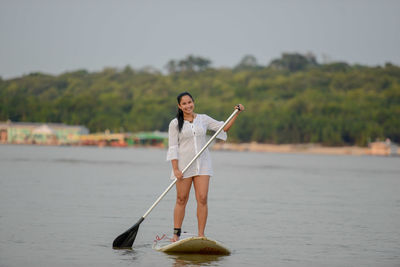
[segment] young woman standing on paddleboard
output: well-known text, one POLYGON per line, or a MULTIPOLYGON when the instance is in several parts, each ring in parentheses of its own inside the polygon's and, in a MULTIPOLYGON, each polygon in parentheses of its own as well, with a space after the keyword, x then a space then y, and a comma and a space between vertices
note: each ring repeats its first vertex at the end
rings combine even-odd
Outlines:
MULTIPOLYGON (((188 200, 192 182, 194 187, 197 204, 198 236, 204 236, 204 232, 207 219, 208 211, 207 200, 208 196, 209 180, 212 175, 212 168, 211 161, 208 149, 206 149, 192 165, 183 174, 181 171, 191 160, 206 143, 206 133, 208 129, 217 131, 225 122, 215 120, 207 115, 194 113, 194 98, 187 92, 183 92, 177 96, 178 106, 178 116, 169 123, 169 147, 167 155, 167 160, 172 162, 172 170, 171 179, 177 178, 176 186, 177 194, 176 204, 174 210, 174 234, 173 241, 179 240, 182 223, 184 218, 186 205, 188 200)), ((239 110, 229 123, 227 124, 217 138, 224 140, 227 138, 226 132, 230 129, 240 112, 244 110, 244 106, 240 104, 234 107, 239 110)))

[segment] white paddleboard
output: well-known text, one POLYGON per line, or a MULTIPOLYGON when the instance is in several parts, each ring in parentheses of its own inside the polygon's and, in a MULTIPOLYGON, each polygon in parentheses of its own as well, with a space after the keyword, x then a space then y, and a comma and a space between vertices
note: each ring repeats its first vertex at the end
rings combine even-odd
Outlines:
POLYGON ((227 248, 221 243, 215 240, 206 237, 202 237, 192 236, 194 237, 183 238, 178 241, 169 243, 165 245, 161 246, 155 246, 154 249, 160 251, 167 253, 183 253, 198 254, 221 255, 229 255, 230 253, 229 249, 227 248))

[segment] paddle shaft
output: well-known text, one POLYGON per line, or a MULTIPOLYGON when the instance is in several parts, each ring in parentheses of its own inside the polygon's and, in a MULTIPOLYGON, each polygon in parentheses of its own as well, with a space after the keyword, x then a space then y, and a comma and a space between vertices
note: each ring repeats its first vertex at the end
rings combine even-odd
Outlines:
MULTIPOLYGON (((239 111, 240 110, 236 109, 235 110, 230 116, 224 123, 215 133, 208 141, 203 147, 187 165, 182 171, 183 174, 191 165, 203 152, 211 143, 224 128, 239 111)), ((162 199, 169 191, 175 184, 177 182, 177 178, 174 179, 174 180, 168 187, 159 197, 154 203, 147 211, 142 217, 143 219, 147 217, 147 216, 162 199)))

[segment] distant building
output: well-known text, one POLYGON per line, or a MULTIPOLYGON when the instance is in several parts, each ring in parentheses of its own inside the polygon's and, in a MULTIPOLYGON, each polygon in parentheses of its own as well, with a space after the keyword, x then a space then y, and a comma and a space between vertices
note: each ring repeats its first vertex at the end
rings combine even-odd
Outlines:
POLYGON ((71 145, 94 146, 107 146, 118 147, 139 146, 168 147, 168 133, 156 131, 152 132, 128 133, 110 133, 108 130, 103 133, 97 133, 89 134, 89 130, 83 126, 73 126, 60 123, 42 123, 20 122, 14 122, 9 121, 5 122, 0 122, 0 144, 28 144, 51 145, 71 145))
POLYGON ((370 152, 371 156, 372 155, 393 156, 398 154, 398 146, 394 143, 387 139, 385 142, 381 141, 379 141, 373 142, 369 144, 370 152))
POLYGON ((103 133, 96 133, 85 135, 80 135, 80 145, 89 146, 97 146, 101 147, 106 146, 119 147, 142 146, 163 147, 167 147, 168 143, 168 133, 161 132, 157 131, 151 132, 127 133, 110 133, 107 131, 103 133))
POLYGON ((60 123, 42 123, 20 122, 14 122, 8 121, 6 122, 0 122, 0 143, 17 144, 36 144, 59 145, 63 145, 78 144, 80 135, 88 134, 89 130, 83 126, 73 126, 60 123))

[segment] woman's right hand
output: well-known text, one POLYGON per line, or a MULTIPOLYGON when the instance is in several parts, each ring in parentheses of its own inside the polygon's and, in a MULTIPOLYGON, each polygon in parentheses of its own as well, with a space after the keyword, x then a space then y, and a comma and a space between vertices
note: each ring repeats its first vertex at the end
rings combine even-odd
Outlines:
POLYGON ((179 179, 183 179, 183 173, 178 169, 174 169, 173 171, 176 178, 179 179))

